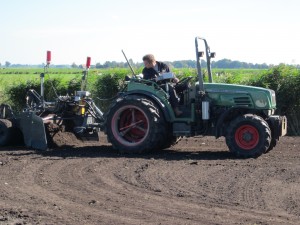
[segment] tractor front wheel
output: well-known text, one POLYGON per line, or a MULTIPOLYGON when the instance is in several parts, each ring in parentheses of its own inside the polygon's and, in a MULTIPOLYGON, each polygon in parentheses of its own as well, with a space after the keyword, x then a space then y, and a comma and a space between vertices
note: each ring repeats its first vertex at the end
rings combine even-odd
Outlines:
POLYGON ((271 132, 267 122, 260 117, 256 115, 250 114, 245 114, 247 115, 240 116, 231 122, 229 125, 226 136, 226 143, 230 151, 239 157, 257 157, 263 154, 269 149, 271 141, 271 132))
POLYGON ((110 108, 106 118, 106 132, 108 139, 112 144, 115 149, 122 153, 141 153, 160 148, 164 140, 166 126, 165 125, 163 116, 161 112, 151 100, 142 96, 131 95, 133 96, 127 96, 116 100, 110 108))
POLYGON ((277 145, 278 141, 279 140, 275 139, 272 138, 270 145, 266 152, 267 153, 272 150, 273 150, 273 148, 277 145))

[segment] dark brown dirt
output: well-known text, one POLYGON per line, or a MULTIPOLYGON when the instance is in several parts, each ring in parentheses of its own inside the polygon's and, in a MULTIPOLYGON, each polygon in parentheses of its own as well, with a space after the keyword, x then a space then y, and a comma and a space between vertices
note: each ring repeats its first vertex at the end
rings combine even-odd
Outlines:
POLYGON ((300 224, 300 138, 283 137, 276 148, 270 152, 256 159, 237 159, 228 152, 224 139, 216 139, 210 137, 182 139, 177 145, 170 149, 142 155, 119 155, 106 141, 105 137, 101 137, 102 142, 83 143, 79 141, 74 142, 73 137, 62 137, 61 147, 43 152, 29 150, 22 147, 9 147, 0 149, 0 224, 186 224, 300 224))

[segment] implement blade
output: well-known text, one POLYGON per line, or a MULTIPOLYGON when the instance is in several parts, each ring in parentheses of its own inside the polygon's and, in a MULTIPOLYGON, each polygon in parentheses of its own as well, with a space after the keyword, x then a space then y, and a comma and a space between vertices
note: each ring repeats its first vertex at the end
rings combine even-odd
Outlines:
POLYGON ((21 114, 20 127, 21 128, 23 135, 25 144, 27 147, 31 147, 35 149, 42 150, 46 150, 47 148, 47 141, 44 123, 41 117, 37 116, 32 112, 24 112, 21 114))

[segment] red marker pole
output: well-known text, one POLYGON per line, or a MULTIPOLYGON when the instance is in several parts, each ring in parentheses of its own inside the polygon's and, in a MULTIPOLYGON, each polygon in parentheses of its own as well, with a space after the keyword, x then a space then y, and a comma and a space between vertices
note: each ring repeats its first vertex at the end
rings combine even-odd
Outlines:
POLYGON ((90 67, 91 63, 91 57, 87 57, 86 64, 86 68, 83 72, 81 87, 81 91, 82 91, 86 90, 87 82, 86 82, 88 74, 88 71, 90 67))
POLYGON ((46 61, 48 66, 51 62, 51 51, 47 51, 47 56, 46 61))
POLYGON ((91 64, 91 57, 87 57, 86 65, 86 69, 89 69, 91 64))
POLYGON ((46 56, 46 66, 44 68, 44 73, 41 73, 40 76, 41 93, 41 96, 43 103, 42 102, 44 108, 45 105, 44 102, 44 77, 45 75, 48 71, 49 66, 51 62, 51 51, 47 51, 46 56))

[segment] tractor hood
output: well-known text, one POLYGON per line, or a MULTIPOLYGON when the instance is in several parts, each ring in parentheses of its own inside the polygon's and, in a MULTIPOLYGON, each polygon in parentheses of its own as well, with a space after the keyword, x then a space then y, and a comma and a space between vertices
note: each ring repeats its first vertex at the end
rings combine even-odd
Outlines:
MULTIPOLYGON (((234 84, 210 83, 204 83, 205 92, 212 101, 214 105, 227 106, 240 106, 258 109, 262 109, 267 110, 276 108, 276 98, 274 90, 269 89, 251 86, 238 85, 234 84)), ((196 86, 196 90, 199 90, 199 84, 197 81, 196 86)))

